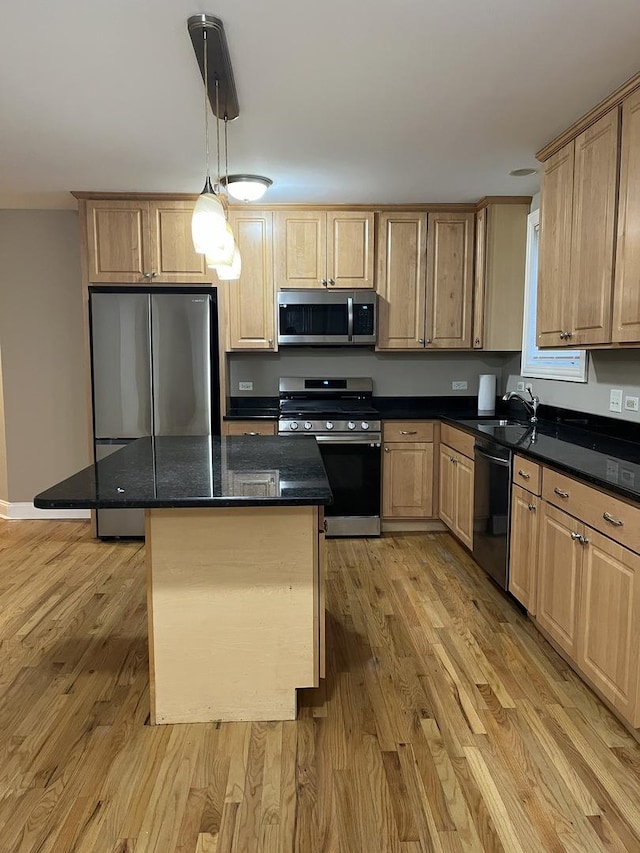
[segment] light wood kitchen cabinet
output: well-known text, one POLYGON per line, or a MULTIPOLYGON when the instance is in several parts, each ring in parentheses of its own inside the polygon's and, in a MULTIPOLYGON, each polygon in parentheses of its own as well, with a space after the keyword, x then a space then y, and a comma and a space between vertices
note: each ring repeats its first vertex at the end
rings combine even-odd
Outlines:
POLYGON ((232 421, 223 421, 222 428, 223 435, 247 435, 251 436, 264 435, 272 436, 277 434, 277 425, 275 421, 263 421, 253 420, 243 421, 236 420, 232 421))
POLYGON ((615 220, 617 204, 618 182, 619 107, 615 107, 545 162, 542 178, 537 327, 537 343, 539 347, 584 346, 603 344, 611 341, 611 309, 613 286, 615 220))
POLYGON ((512 490, 511 509, 511 525, 509 569, 509 591, 527 610, 533 616, 536 612, 536 600, 538 553, 538 522, 540 499, 520 486, 514 485, 512 490))
POLYGON ((491 203, 479 210, 476 217, 475 266, 473 337, 473 348, 491 351, 519 351, 522 347, 522 329, 524 298, 527 222, 530 207, 529 203, 515 204, 491 203))
POLYGON ((555 642, 573 659, 577 659, 578 643, 578 613, 580 597, 580 580, 583 545, 579 539, 584 536, 584 526, 569 515, 546 502, 542 502, 537 583, 536 620, 555 642))
POLYGON ((227 341, 227 350, 265 350, 272 351, 277 348, 276 335, 275 295, 273 261, 273 212, 247 208, 242 210, 233 210, 230 214, 230 221, 242 259, 241 279, 226 283, 227 341))
POLYGON ((297 289, 329 287, 350 289, 374 287, 374 213, 363 211, 277 211, 275 215, 275 262, 276 284, 279 289, 293 288, 297 289))
POLYGON ((119 200, 89 199, 85 204, 88 280, 93 283, 133 284, 156 283, 211 284, 214 274, 207 269, 205 257, 194 252, 191 234, 191 218, 195 201, 175 200, 119 200))
POLYGON ((640 133, 640 91, 624 100, 622 110, 622 140, 617 239, 612 332, 612 342, 640 342, 640 133))
POLYGON ((440 464, 439 473, 439 517, 450 529, 470 550, 473 546, 474 484, 474 461, 448 445, 441 444, 439 455, 440 464))
POLYGON ((419 421, 409 422, 386 422, 383 427, 383 452, 382 494, 383 518, 388 519, 406 518, 411 519, 428 519, 434 516, 434 427, 432 422, 419 421))
POLYGON ((377 349, 471 348, 472 305, 473 237, 474 214, 470 213, 421 213, 400 212, 380 215, 378 230, 378 292, 380 296, 377 349))

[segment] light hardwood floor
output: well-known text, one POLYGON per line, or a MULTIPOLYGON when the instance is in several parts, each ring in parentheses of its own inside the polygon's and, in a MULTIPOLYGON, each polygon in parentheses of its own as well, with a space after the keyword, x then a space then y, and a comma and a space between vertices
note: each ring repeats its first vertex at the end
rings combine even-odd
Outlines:
POLYGON ((149 726, 143 545, 137 543, 95 544, 85 523, 0 522, 0 851, 200 853, 288 853, 425 853, 429 851, 640 851, 640 747, 526 621, 525 617, 488 582, 462 548, 444 533, 328 542, 328 676, 321 689, 302 692, 297 722, 149 726))

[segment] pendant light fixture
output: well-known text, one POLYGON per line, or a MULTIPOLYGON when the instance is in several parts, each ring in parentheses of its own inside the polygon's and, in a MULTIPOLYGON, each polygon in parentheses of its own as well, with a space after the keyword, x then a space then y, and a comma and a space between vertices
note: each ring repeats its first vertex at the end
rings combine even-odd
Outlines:
MULTIPOLYGON (((204 91, 206 176, 203 190, 196 203, 192 217, 192 238, 195 251, 200 254, 204 254, 214 263, 232 264, 234 246, 233 235, 227 221, 226 214, 218 192, 219 183, 212 187, 210 171, 209 128, 209 99, 208 95, 209 63, 208 29, 200 20, 202 35, 204 91)), ((216 100, 218 104, 219 88, 218 77, 216 75, 216 100)), ((192 18, 190 19, 189 28, 193 38, 192 18)), ((219 130, 218 133, 218 149, 217 154, 219 167, 219 130)), ((218 122, 219 106, 216 116, 218 122)))
MULTIPOLYGON (((233 240, 233 252, 229 260, 217 261, 215 257, 207 256, 207 267, 215 269, 219 280, 225 280, 229 281, 239 279, 241 272, 241 261, 240 252, 235 238, 233 238, 230 225, 228 225, 229 231, 233 240)), ((228 179, 228 121, 225 116, 224 127, 225 171, 225 178, 228 179)), ((217 128, 218 131, 217 136, 218 152, 220 150, 219 127, 219 122, 217 128)), ((225 179, 221 178, 221 184, 225 179)))

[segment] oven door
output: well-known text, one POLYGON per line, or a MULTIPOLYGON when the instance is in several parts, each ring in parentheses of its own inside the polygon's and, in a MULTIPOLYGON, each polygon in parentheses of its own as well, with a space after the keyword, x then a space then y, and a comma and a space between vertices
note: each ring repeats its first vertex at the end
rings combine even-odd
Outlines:
POLYGON ((319 436, 317 439, 333 495, 333 504, 325 507, 325 515, 327 536, 380 536, 381 441, 348 440, 348 438, 319 436))

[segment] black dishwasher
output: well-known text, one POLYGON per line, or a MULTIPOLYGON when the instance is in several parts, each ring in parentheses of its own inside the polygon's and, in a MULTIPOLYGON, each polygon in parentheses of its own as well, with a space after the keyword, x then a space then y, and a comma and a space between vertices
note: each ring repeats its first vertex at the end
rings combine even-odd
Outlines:
POLYGON ((506 590, 508 586, 508 562, 510 499, 512 452, 501 445, 485 439, 477 439, 475 445, 474 508, 473 556, 476 561, 496 583, 506 590))

